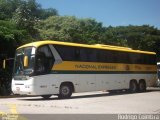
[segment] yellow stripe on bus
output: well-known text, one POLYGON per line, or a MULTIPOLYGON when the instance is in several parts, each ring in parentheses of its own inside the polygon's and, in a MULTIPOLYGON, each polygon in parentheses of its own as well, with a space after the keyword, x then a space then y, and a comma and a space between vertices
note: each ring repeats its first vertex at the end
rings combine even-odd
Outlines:
POLYGON ((156 65, 151 65, 135 64, 131 64, 115 63, 104 63, 88 62, 79 62, 67 61, 63 61, 62 63, 54 65, 52 69, 53 70, 63 70, 68 71, 66 70, 71 71, 138 71, 143 72, 141 71, 152 72, 156 72, 156 65))

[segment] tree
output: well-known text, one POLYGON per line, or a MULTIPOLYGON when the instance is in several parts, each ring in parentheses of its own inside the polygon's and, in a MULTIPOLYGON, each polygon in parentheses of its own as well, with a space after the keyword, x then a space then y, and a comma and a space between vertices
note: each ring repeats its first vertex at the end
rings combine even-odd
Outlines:
POLYGON ((28 0, 28 2, 24 1, 23 2, 16 10, 15 12, 12 20, 17 24, 18 28, 23 29, 24 29, 34 38, 36 37, 37 33, 36 29, 34 27, 38 21, 38 18, 36 14, 36 11, 38 7, 38 4, 35 3, 35 0, 28 0))
POLYGON ((47 8, 49 9, 39 9, 38 17, 40 20, 44 20, 50 17, 51 16, 58 16, 58 11, 57 10, 52 8, 47 8))
POLYGON ((125 37, 124 35, 123 37, 124 29, 123 31, 122 29, 120 34, 120 30, 119 30, 115 27, 110 26, 105 28, 104 37, 105 39, 101 42, 104 44, 114 45, 119 46, 128 46, 127 41, 125 37))
POLYGON ((102 42, 104 42, 106 44, 111 44, 115 45, 126 46, 130 47, 134 49, 137 49, 151 51, 156 51, 157 48, 155 48, 156 44, 160 42, 157 41, 160 41, 160 30, 157 29, 152 26, 146 25, 139 26, 135 26, 129 25, 130 26, 126 26, 110 27, 106 28, 106 34, 105 32, 106 38, 106 40, 102 42))
POLYGON ((101 23, 99 23, 92 19, 79 19, 75 17, 63 16, 52 16, 47 19, 40 22, 40 23, 37 27, 39 30, 41 39, 49 39, 53 40, 66 41, 80 43, 86 43, 90 44, 97 43, 101 42, 103 38, 102 38, 104 30, 101 23))
POLYGON ((1 55, 2 53, 7 55, 8 57, 12 56, 12 57, 14 56, 14 52, 17 47, 18 46, 27 42, 25 41, 28 40, 31 38, 27 33, 25 30, 18 30, 15 24, 10 21, 6 21, 0 20, 0 50, 1 48, 0 53, 1 55), (9 48, 11 49, 8 49, 9 48))
POLYGON ((17 8, 22 2, 22 0, 0 0, 0 20, 7 20, 11 19, 14 13, 17 8))
POLYGON ((0 20, 10 20, 12 19, 17 25, 19 29, 24 29, 34 38, 36 38, 38 36, 38 32, 35 28, 34 26, 42 19, 45 19, 49 17, 50 16, 58 15, 58 14, 57 10, 52 8, 46 9, 42 9, 40 4, 37 3, 36 0, 0 0, 0 20))

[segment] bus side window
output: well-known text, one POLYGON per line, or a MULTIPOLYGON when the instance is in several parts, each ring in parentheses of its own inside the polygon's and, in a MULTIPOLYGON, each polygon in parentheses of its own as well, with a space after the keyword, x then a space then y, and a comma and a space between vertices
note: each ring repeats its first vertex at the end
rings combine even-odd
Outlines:
POLYGON ((40 46, 42 47, 38 48, 36 55, 36 67, 35 65, 36 73, 39 74, 46 74, 50 72, 54 63, 54 58, 48 46, 46 45, 44 46, 40 46))
POLYGON ((37 52, 36 61, 36 73, 40 74, 45 72, 45 63, 44 65, 45 58, 44 60, 45 56, 43 53, 39 52, 37 52))

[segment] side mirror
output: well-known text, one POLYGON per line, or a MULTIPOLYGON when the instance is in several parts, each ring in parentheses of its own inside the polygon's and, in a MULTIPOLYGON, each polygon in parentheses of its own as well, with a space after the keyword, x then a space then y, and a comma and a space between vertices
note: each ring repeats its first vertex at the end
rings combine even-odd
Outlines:
POLYGON ((24 67, 28 67, 28 56, 24 56, 24 67))
POLYGON ((3 63, 3 69, 7 68, 6 67, 6 60, 4 58, 3 63))

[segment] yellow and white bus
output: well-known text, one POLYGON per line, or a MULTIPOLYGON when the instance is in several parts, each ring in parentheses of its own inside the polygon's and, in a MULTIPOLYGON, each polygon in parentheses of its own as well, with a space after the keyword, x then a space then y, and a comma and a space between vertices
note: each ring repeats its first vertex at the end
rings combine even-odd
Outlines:
POLYGON ((141 92, 145 91, 147 86, 153 86, 156 82, 156 54, 153 52, 134 50, 130 49, 132 48, 114 46, 104 45, 99 44, 93 45, 80 44, 64 42, 53 41, 45 40, 47 41, 42 41, 30 43, 17 48, 15 58, 14 70, 12 82, 12 89, 13 93, 18 94, 35 95, 39 95, 44 98, 48 98, 52 95, 58 95, 59 98, 67 98, 71 97, 72 93, 105 90, 111 91, 112 90, 128 89, 132 92, 140 91, 141 92))

